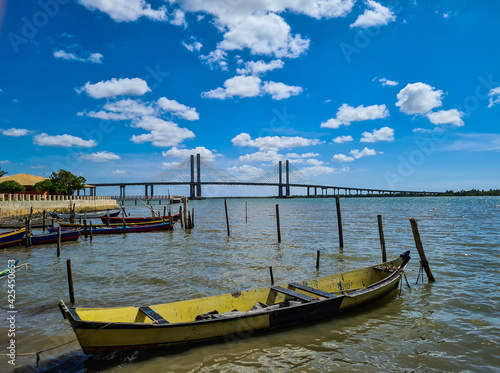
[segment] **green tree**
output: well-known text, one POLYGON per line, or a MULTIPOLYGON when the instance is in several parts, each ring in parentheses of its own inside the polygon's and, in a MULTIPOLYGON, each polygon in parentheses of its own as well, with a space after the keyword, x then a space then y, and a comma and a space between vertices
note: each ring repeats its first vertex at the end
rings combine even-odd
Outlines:
POLYGON ((12 180, 11 180, 0 183, 0 192, 5 193, 24 193, 25 191, 25 187, 17 182, 12 180))
POLYGON ((75 191, 82 190, 85 188, 86 179, 81 176, 77 176, 68 171, 64 170, 59 170, 59 172, 53 172, 49 179, 53 182, 54 187, 58 189, 60 194, 72 195, 75 191))
POLYGON ((33 189, 38 193, 48 192, 50 194, 60 194, 62 190, 60 184, 56 183, 49 179, 46 179, 46 180, 39 182, 34 185, 33 189))
POLYGON ((7 174, 9 172, 2 170, 0 167, 0 177, 1 177, 7 174))

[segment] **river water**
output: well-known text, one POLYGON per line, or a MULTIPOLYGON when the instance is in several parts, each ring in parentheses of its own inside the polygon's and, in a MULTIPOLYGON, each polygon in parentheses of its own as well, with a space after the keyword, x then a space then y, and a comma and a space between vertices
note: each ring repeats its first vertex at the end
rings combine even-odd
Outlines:
MULTIPOLYGON (((1 309, 0 340, 0 371, 95 372, 325 372, 333 371, 386 372, 490 372, 500 370, 500 295, 500 197, 428 197, 424 198, 341 198, 344 248, 340 250, 334 199, 311 199, 303 198, 280 200, 268 198, 228 199, 231 236, 227 236, 223 200, 217 199, 190 202, 189 207, 195 209, 195 228, 190 231, 181 230, 178 223, 173 231, 95 236, 93 242, 83 240, 63 245, 60 258, 56 257, 55 245, 0 250, 1 269, 5 268, 9 259, 29 260, 29 271, 16 273, 16 351, 15 368, 8 363, 8 311, 1 309), (381 258, 377 221, 378 213, 383 216, 387 255, 391 259, 410 249, 412 257, 406 272, 410 285, 369 307, 318 323, 270 333, 242 336, 221 342, 198 345, 183 349, 146 351, 95 358, 83 354, 68 323, 62 317, 57 307, 60 298, 69 303, 66 274, 66 259, 72 260, 76 302, 80 306, 101 307, 157 304, 260 287, 269 285, 269 266, 273 267, 275 283, 283 283, 314 278, 379 263, 381 258), (409 221, 411 217, 417 218, 424 249, 437 282, 416 284, 419 262, 409 221), (282 242, 277 244, 275 204, 279 202, 282 242), (320 269, 315 268, 317 250, 321 250, 320 269), (38 368, 35 353, 42 351, 38 368)), ((125 208, 133 215, 146 215, 145 207, 132 205, 125 208)), ((1 291, 1 307, 8 307, 7 288, 1 291)))

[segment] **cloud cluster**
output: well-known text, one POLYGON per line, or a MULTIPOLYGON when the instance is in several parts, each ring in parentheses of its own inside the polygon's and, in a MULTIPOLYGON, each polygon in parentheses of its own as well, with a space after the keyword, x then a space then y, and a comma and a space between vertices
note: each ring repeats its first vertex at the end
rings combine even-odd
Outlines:
POLYGON ((280 149, 317 145, 317 144, 322 143, 317 139, 309 139, 297 136, 293 137, 279 136, 269 136, 252 139, 250 135, 246 133, 241 133, 231 140, 234 146, 252 147, 259 148, 260 151, 276 151, 280 149))
POLYGON ((12 128, 9 129, 0 129, 0 131, 4 136, 15 137, 20 137, 28 135, 34 132, 26 129, 22 129, 12 128))
POLYGON ((364 13, 359 16, 354 23, 350 25, 351 28, 358 27, 362 28, 375 27, 379 26, 386 25, 390 22, 394 22, 396 18, 395 14, 388 8, 372 0, 367 0, 368 9, 365 10, 364 13))
POLYGON ((434 125, 449 124, 459 127, 464 125, 462 118, 464 113, 455 109, 445 110, 441 110, 436 112, 432 112, 433 109, 442 106, 442 99, 444 94, 442 90, 437 90, 433 87, 427 84, 420 82, 408 84, 397 94, 398 101, 395 103, 400 109, 401 112, 411 115, 419 115, 426 116, 434 125))
POLYGON ((97 152, 88 154, 83 154, 79 157, 82 159, 89 160, 93 162, 107 162, 115 160, 119 160, 122 158, 116 154, 113 153, 108 151, 101 151, 97 152))
POLYGON ((162 151, 162 156, 165 157, 181 158, 186 159, 193 155, 200 154, 201 157, 210 161, 214 161, 217 156, 221 156, 212 151, 204 147, 197 147, 193 149, 181 149, 174 147, 166 151, 162 151))
POLYGON ((340 163, 347 162, 351 162, 355 160, 355 159, 359 159, 363 157, 376 155, 377 153, 374 149, 370 149, 366 147, 365 148, 361 150, 357 149, 354 149, 350 151, 351 156, 348 156, 344 154, 335 154, 332 158, 332 160, 340 163))
POLYGON ((258 76, 252 76, 240 75, 229 79, 224 82, 224 87, 219 87, 210 91, 202 93, 202 97, 220 99, 222 100, 235 97, 245 98, 250 97, 254 97, 267 95, 271 95, 272 99, 277 100, 287 99, 292 96, 296 96, 302 92, 302 87, 290 86, 283 83, 269 81, 263 82, 258 76))
POLYGON ((51 136, 46 133, 41 133, 41 134, 34 136, 34 144, 41 146, 49 146, 58 147, 73 148, 71 147, 80 148, 91 148, 97 145, 96 141, 92 140, 85 140, 81 138, 66 134, 60 135, 51 136))
POLYGON ((103 62, 102 61, 103 55, 99 53, 91 53, 89 54, 85 57, 79 56, 75 53, 73 52, 69 52, 61 50, 55 50, 53 54, 55 58, 72 61, 84 62, 97 63, 99 64, 103 62))
MULTIPOLYGON (((132 128, 139 128, 149 132, 132 136, 131 141, 138 144, 149 142, 154 146, 161 147, 177 146, 185 140, 196 137, 190 129, 183 128, 171 120, 165 120, 165 115, 191 121, 199 120, 199 115, 195 108, 184 105, 175 100, 162 97, 155 102, 146 103, 139 100, 128 98, 106 102, 99 111, 81 112, 77 114, 105 120, 131 120, 132 128)), ((118 79, 113 79, 92 84, 88 82, 77 92, 86 92, 91 98, 116 98, 120 96, 140 96, 151 91, 146 82, 139 78, 132 78, 118 79)))
POLYGON ((339 108, 336 114, 336 117, 330 119, 320 124, 322 128, 329 128, 336 129, 340 127, 341 125, 348 126, 353 122, 371 120, 386 118, 390 114, 385 104, 381 105, 364 106, 360 105, 356 108, 344 103, 339 108))

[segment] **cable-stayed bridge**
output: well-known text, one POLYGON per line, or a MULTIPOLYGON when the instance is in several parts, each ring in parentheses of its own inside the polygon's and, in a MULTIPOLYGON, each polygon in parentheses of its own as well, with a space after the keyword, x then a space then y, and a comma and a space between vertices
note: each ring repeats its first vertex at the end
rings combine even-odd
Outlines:
POLYGON ((127 199, 126 192, 126 186, 145 186, 144 198, 154 198, 154 186, 163 186, 184 185, 189 186, 189 195, 190 199, 202 198, 202 186, 207 185, 261 186, 270 186, 277 187, 277 197, 291 197, 291 187, 307 188, 307 196, 333 196, 337 195, 360 196, 398 196, 402 195, 419 196, 439 195, 439 192, 411 191, 381 189, 359 188, 314 184, 306 174, 290 164, 288 160, 279 162, 263 172, 252 177, 238 176, 233 175, 197 154, 195 158, 193 154, 186 160, 141 182, 93 183, 93 194, 96 195, 96 187, 120 187, 119 199, 127 199))

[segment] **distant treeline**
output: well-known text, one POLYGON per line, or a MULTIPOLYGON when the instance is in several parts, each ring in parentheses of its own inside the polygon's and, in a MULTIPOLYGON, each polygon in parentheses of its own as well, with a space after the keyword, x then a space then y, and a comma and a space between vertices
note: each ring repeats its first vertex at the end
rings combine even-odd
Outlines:
POLYGON ((442 195, 447 196, 500 196, 500 190, 498 189, 490 189, 489 191, 472 189, 468 191, 463 190, 455 192, 452 190, 448 190, 442 195))

